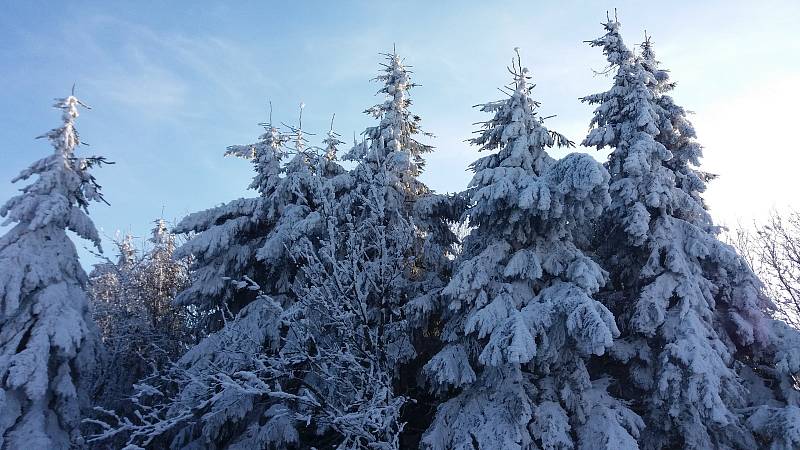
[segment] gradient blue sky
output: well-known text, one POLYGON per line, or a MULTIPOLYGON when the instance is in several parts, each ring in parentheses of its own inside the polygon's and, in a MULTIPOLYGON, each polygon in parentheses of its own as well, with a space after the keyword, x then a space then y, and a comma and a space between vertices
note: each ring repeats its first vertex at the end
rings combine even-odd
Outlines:
MULTIPOLYGON (((46 143, 32 138, 58 124, 58 113, 49 106, 52 98, 66 94, 75 82, 79 97, 94 108, 81 115, 77 126, 88 146, 80 151, 105 155, 117 163, 95 172, 112 206, 94 205, 90 212, 98 227, 109 237, 118 229, 144 237, 153 219, 163 214, 169 220, 248 194, 250 164, 221 156, 227 145, 253 142, 261 130, 256 124, 266 119, 268 98, 274 103, 274 120, 295 123, 299 103, 305 103, 304 128, 321 138, 335 112, 335 128, 349 139, 373 121, 360 111, 377 102, 373 78, 383 53, 395 46, 415 72, 414 111, 422 116, 425 129, 437 135, 424 180, 438 191, 463 190, 471 175, 465 170, 478 153, 464 142, 484 116, 471 106, 499 98, 498 87, 509 82, 505 67, 518 46, 538 85, 534 92, 545 115, 557 114, 547 124, 578 142, 585 136, 592 111, 577 98, 606 89, 611 80, 593 73, 605 67, 602 53, 582 42, 600 35, 607 8, 617 8, 628 45, 641 42, 645 28, 653 36, 658 56, 680 85, 674 94, 678 103, 696 112, 694 121, 706 152, 704 169, 720 174, 707 193, 714 216, 726 224, 761 216, 772 206, 798 205, 797 107, 800 103, 800 1, 553 2, 345 1, 329 2, 171 2, 142 0, 134 2, 1 1, 0 33, 0 201, 9 198, 19 187, 9 182, 22 168, 51 150, 46 143)), ((606 154, 578 147, 602 160, 606 154)))

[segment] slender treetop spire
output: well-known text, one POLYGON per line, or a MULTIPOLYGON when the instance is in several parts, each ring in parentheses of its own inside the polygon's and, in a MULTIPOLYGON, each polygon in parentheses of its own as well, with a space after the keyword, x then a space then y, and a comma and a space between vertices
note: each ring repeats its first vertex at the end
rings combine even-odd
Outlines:
POLYGON ((491 119, 482 123, 482 130, 478 131, 479 135, 469 142, 478 146, 480 151, 489 151, 500 150, 496 154, 492 154, 480 159, 472 165, 477 174, 482 169, 499 165, 510 167, 519 167, 527 171, 532 171, 538 175, 542 174, 550 159, 545 150, 555 145, 568 147, 574 144, 558 132, 548 130, 543 124, 543 118, 538 115, 539 102, 531 98, 530 94, 535 85, 529 83, 530 77, 528 69, 522 66, 518 48, 515 48, 516 58, 507 69, 514 79, 505 92, 509 98, 480 105, 481 111, 495 114, 491 119))
POLYGON ((81 142, 75 126, 75 120, 79 115, 78 106, 87 106, 71 94, 70 96, 57 99, 53 106, 61 110, 62 125, 38 137, 48 139, 53 147, 54 153, 35 162, 30 167, 22 171, 12 182, 29 179, 32 175, 38 175, 38 179, 31 184, 21 189, 22 193, 10 199, 0 210, 0 216, 7 217, 3 224, 24 223, 31 231, 51 225, 60 228, 68 228, 84 238, 92 241, 99 250, 100 238, 88 215, 88 206, 91 201, 105 201, 100 192, 100 186, 88 170, 95 165, 111 164, 102 157, 78 158, 74 156, 75 149, 81 142))
POLYGON ((336 159, 337 155, 337 147, 345 142, 338 139, 342 136, 333 130, 333 125, 336 114, 332 114, 330 127, 325 139, 321 142, 325 145, 325 147, 323 155, 327 160, 331 161, 336 159))
POLYGON ((420 128, 420 117, 409 112, 411 101, 407 92, 416 85, 411 81, 410 72, 397 54, 385 54, 386 59, 382 73, 374 79, 384 84, 378 92, 386 95, 386 100, 382 103, 369 108, 365 112, 380 120, 379 125, 367 129, 364 135, 372 140, 373 144, 367 158, 374 161, 382 161, 389 157, 389 168, 397 172, 406 172, 413 177, 419 176, 426 164, 421 154, 431 152, 433 147, 417 141, 414 136, 421 134, 431 137, 420 128))

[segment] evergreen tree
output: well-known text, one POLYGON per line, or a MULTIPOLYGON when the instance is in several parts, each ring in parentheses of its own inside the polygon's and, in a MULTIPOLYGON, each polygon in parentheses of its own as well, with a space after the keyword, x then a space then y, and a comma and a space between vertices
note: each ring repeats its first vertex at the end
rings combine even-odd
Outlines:
MULTIPOLYGON (((387 101, 366 111, 381 120, 379 124, 364 131, 365 140, 348 153, 358 163, 349 175, 335 162, 336 148, 341 142, 331 130, 324 141, 325 150, 312 167, 315 177, 304 177, 314 195, 314 208, 287 221, 284 234, 274 233, 275 238, 292 234, 291 259, 300 268, 294 280, 295 303, 284 304, 283 321, 286 330, 279 353, 272 358, 263 353, 265 371, 257 376, 265 381, 261 394, 281 401, 261 401, 260 408, 282 415, 281 432, 276 431, 277 422, 251 424, 242 438, 250 445, 289 445, 289 440, 273 441, 276 436, 292 436, 291 443, 302 446, 335 446, 342 449, 399 448, 402 421, 399 415, 406 398, 394 391, 400 365, 415 355, 404 306, 415 296, 427 293, 426 287, 436 283, 448 249, 432 245, 452 238, 435 234, 447 218, 434 216, 437 205, 449 202, 449 197, 435 195, 417 179, 424 163, 421 154, 431 149, 415 140, 419 119, 408 112, 407 91, 412 85, 398 55, 388 55, 384 74, 377 78, 385 84, 379 92, 387 94, 387 101), (302 217, 314 218, 315 230, 296 228, 302 217), (416 253, 432 259, 414 259, 416 253)), ((296 149, 289 173, 303 173, 308 154, 296 149)), ((288 207, 284 217, 290 217, 288 207)))
MULTIPOLYGON (((642 54, 637 57, 623 44, 617 20, 607 21, 604 36, 589 43, 602 49, 615 74, 611 90, 582 99, 597 106, 584 146, 613 148, 609 161, 611 206, 601 225, 603 263, 612 275, 603 297, 618 317, 623 333, 611 353, 625 374, 618 386, 644 418, 646 427, 640 443, 642 448, 754 448, 758 445, 741 412, 752 404, 752 388, 737 372, 753 372, 747 366, 761 359, 786 359, 785 338, 770 339, 772 324, 762 316, 768 302, 759 295, 760 283, 733 249, 717 240, 717 232, 701 198, 707 177, 696 168, 702 152, 685 112, 665 94, 673 88, 666 71, 658 68, 650 41, 645 43, 642 54)), ((792 377, 789 363, 786 370, 775 378, 792 377)), ((785 393, 778 393, 777 399, 786 399, 785 393)))
POLYGON ((52 154, 35 162, 12 181, 26 180, 35 175, 39 177, 0 208, 0 216, 7 218, 4 224, 17 223, 0 240, 0 381, 0 448, 33 448, 68 449, 83 445, 79 430, 81 408, 86 405, 88 389, 93 377, 97 352, 97 330, 89 314, 87 295, 87 277, 79 263, 75 247, 65 231, 69 230, 90 241, 99 249, 101 239, 88 215, 89 202, 104 201, 90 169, 105 162, 103 157, 82 158, 75 155, 75 150, 81 142, 75 127, 79 106, 84 105, 73 95, 56 100, 54 106, 62 111, 62 125, 41 136, 48 138, 54 149, 52 154))
MULTIPOLYGON (((336 198, 352 187, 352 178, 349 174, 338 162, 338 147, 345 143, 339 139, 342 136, 333 130, 334 115, 331 120, 331 125, 329 130, 322 142, 324 148, 321 155, 316 156, 316 164, 313 171, 319 176, 325 180, 329 180, 331 183, 323 183, 322 188, 329 187, 337 192, 336 198)), ((325 201, 328 201, 329 197, 325 197, 325 201)))
MULTIPOLYGON (((380 120, 377 125, 366 129, 363 134, 366 140, 356 146, 344 157, 359 163, 352 171, 358 192, 356 197, 362 201, 369 196, 364 195, 376 186, 386 190, 385 195, 387 207, 395 217, 387 217, 387 226, 392 226, 391 221, 397 220, 412 228, 415 234, 413 267, 408 267, 415 275, 408 274, 410 285, 420 289, 420 280, 426 280, 428 288, 438 282, 425 277, 441 278, 446 269, 448 258, 453 252, 452 247, 457 240, 449 225, 459 219, 458 199, 447 195, 436 194, 419 179, 425 167, 424 154, 433 151, 433 147, 418 141, 418 137, 433 136, 421 129, 421 118, 409 110, 412 103, 409 94, 410 90, 417 85, 411 81, 411 73, 397 54, 386 54, 386 63, 381 65, 385 68, 374 80, 384 83, 378 93, 387 96, 384 102, 369 108, 365 112, 380 120)), ((353 210, 361 214, 368 214, 369 208, 360 207, 355 201, 353 210)))
MULTIPOLYGON (((717 325, 721 334, 731 332, 731 339, 739 346, 732 351, 737 361, 734 365, 748 392, 747 403, 752 409, 746 415, 746 423, 760 444, 774 449, 787 449, 800 447, 800 387, 795 380, 800 372, 800 333, 780 321, 765 319, 761 314, 770 308, 767 300, 753 293, 757 290, 763 291, 763 287, 739 255, 735 254, 733 248, 714 240, 718 253, 715 270, 709 274, 718 290, 717 325), (765 329, 769 330, 769 345, 762 345, 766 342, 765 329), (772 391, 763 388, 768 385, 776 386, 772 391), (763 344, 753 347, 752 342, 763 344)), ((706 183, 717 177, 699 169, 703 148, 697 141, 696 131, 688 118, 689 112, 677 104, 669 94, 677 84, 670 80, 668 71, 659 66, 650 36, 642 43, 639 59, 644 70, 652 74, 656 102, 659 107, 659 133, 655 138, 670 151, 672 157, 664 163, 674 172, 676 186, 704 209, 708 209, 702 194, 706 188, 706 183)), ((718 229, 707 214, 690 215, 676 210, 674 214, 717 237, 718 229)))
POLYGON ((280 132, 271 122, 264 125, 265 131, 255 144, 230 146, 225 154, 251 159, 256 173, 249 187, 258 192, 259 196, 251 198, 241 198, 207 210, 191 214, 179 222, 175 228, 174 233, 193 233, 192 237, 177 249, 175 254, 177 258, 192 258, 191 285, 177 295, 176 302, 182 305, 193 305, 206 313, 205 329, 211 331, 220 328, 223 314, 235 314, 255 296, 235 289, 225 279, 233 276, 264 280, 267 270, 255 255, 265 242, 266 235, 279 212, 268 206, 269 198, 274 195, 283 171, 282 164, 287 157, 284 145, 289 137, 280 132))
MULTIPOLYGON (((320 164, 318 159, 326 157, 318 155, 317 149, 308 146, 302 127, 302 106, 300 122, 297 128, 291 127, 292 148, 287 149, 288 160, 281 170, 283 176, 278 179, 272 195, 266 197, 263 206, 268 212, 271 222, 263 243, 256 253, 256 257, 266 268, 265 280, 255 279, 261 287, 262 291, 285 306, 292 303, 297 299, 293 289, 298 270, 304 263, 293 250, 295 243, 305 238, 316 242, 323 227, 319 211, 322 182, 316 171, 320 164)), ((326 169, 336 174, 337 169, 328 161, 326 169)))
MULTIPOLYGON (((458 219, 458 202, 451 196, 436 194, 418 179, 425 166, 424 155, 434 148, 418 141, 417 136, 432 136, 420 129, 421 118, 410 111, 409 90, 417 85, 410 80, 410 72, 396 53, 386 54, 383 72, 375 79, 384 84, 378 92, 386 95, 385 101, 364 111, 380 120, 378 125, 366 129, 364 133, 365 140, 353 148, 344 158, 359 162, 352 172, 355 185, 348 209, 356 223, 373 221, 371 208, 379 204, 386 231, 396 235, 414 236, 411 240, 399 239, 396 245, 406 245, 396 250, 405 255, 403 278, 406 282, 396 284, 400 290, 390 294, 381 294, 383 300, 373 304, 385 316, 407 317, 423 322, 431 306, 431 292, 436 292, 446 283, 449 267, 449 258, 454 252, 454 245, 457 240, 449 225, 458 219), (375 195, 383 198, 376 204, 375 195)), ((404 351, 410 358, 415 351, 409 345, 404 351)), ((406 323, 414 329, 423 323, 406 323)))
POLYGON ((413 206, 417 198, 430 192, 428 188, 417 179, 424 166, 423 154, 432 151, 432 147, 416 140, 416 136, 422 132, 419 126, 420 118, 411 114, 409 108, 411 101, 407 93, 415 85, 411 82, 409 73, 398 56, 393 53, 387 54, 383 72, 375 79, 384 84, 378 92, 386 95, 386 100, 382 103, 369 108, 365 112, 380 120, 378 125, 367 128, 364 132, 365 141, 352 149, 345 157, 356 161, 357 165, 352 171, 354 188, 344 200, 352 222, 358 224, 374 222, 376 214, 382 223, 378 224, 392 242, 385 243, 392 248, 373 248, 369 257, 377 261, 386 255, 382 252, 403 257, 394 262, 404 269, 394 276, 401 277, 395 282, 378 284, 370 287, 367 293, 371 298, 365 302, 370 318, 385 323, 394 323, 393 336, 382 336, 382 346, 391 343, 397 353, 393 358, 405 361, 414 356, 414 350, 408 337, 405 318, 401 309, 409 299, 412 286, 412 241, 408 236, 414 236, 415 231, 410 220, 413 206))
MULTIPOLYGON (((659 132, 654 138, 670 151, 672 157, 664 163, 674 172, 676 186, 692 197, 695 202, 707 209, 706 204, 701 194, 705 191, 707 182, 713 179, 714 175, 699 170, 700 162, 702 155, 702 147, 696 140, 696 132, 692 124, 688 119, 689 112, 675 103, 673 99, 669 94, 675 87, 676 83, 670 80, 669 71, 660 67, 660 63, 656 59, 654 47, 651 37, 647 36, 641 46, 641 52, 638 59, 643 70, 650 74, 647 81, 659 110, 659 115, 657 119, 659 132)), ((707 215, 694 218, 695 221, 706 221, 711 225, 710 219, 707 215)))
POLYGON ((529 449, 611 449, 634 448, 642 424, 640 418, 607 392, 608 379, 591 379, 586 363, 592 355, 603 355, 618 332, 612 314, 592 297, 606 281, 606 273, 573 243, 573 230, 584 221, 598 217, 608 203, 607 172, 587 155, 572 154, 556 162, 545 152, 548 147, 573 145, 561 135, 547 129, 538 113, 539 103, 530 98, 529 72, 517 60, 512 71, 514 78, 507 99, 481 105, 481 110, 494 115, 472 141, 482 151, 497 151, 472 163, 474 175, 468 191, 471 205, 465 216, 474 229, 467 237, 453 277, 444 292, 450 301, 442 334, 446 346, 424 367, 435 388, 451 395, 439 408, 422 444, 431 449, 529 449))
POLYGON ((292 260, 290 248, 293 242, 306 234, 313 235, 320 226, 315 197, 317 171, 323 171, 325 176, 337 179, 337 190, 346 189, 349 184, 343 170, 308 146, 302 128, 290 128, 289 132, 283 133, 270 123, 265 124, 266 131, 256 144, 229 147, 226 154, 252 159, 256 174, 250 187, 259 193, 259 197, 238 199, 225 205, 190 215, 179 223, 175 231, 181 233, 196 233, 190 240, 176 250, 176 257, 193 259, 191 285, 177 296, 177 303, 184 305, 196 305, 206 313, 211 323, 206 329, 212 331, 222 326, 221 315, 235 316, 238 311, 254 299, 254 293, 237 289, 226 279, 247 277, 257 282, 265 293, 283 305, 291 304, 294 300, 292 288, 300 262, 292 260))
MULTIPOLYGON (((411 301, 429 296, 430 291, 441 287, 454 237, 447 223, 449 216, 439 213, 449 208, 450 197, 434 195, 418 178, 424 166, 423 154, 433 149, 417 140, 420 119, 409 112, 408 90, 414 86, 400 58, 388 53, 383 73, 375 78, 384 84, 378 92, 386 95, 386 101, 365 111, 379 120, 378 125, 366 129, 363 142, 354 146, 345 157, 357 162, 348 178, 324 175, 340 171, 319 170, 323 199, 318 210, 327 226, 321 238, 303 239, 301 276, 296 288, 297 302, 284 313, 288 331, 279 357, 272 361, 272 368, 284 374, 281 389, 292 401, 281 406, 300 418, 295 424, 300 445, 329 445, 344 449, 399 448, 403 420, 399 415, 406 398, 398 390, 399 369, 416 355, 411 331, 420 325, 409 322, 411 301)), ((340 140, 329 132, 321 162, 330 161, 340 140)))

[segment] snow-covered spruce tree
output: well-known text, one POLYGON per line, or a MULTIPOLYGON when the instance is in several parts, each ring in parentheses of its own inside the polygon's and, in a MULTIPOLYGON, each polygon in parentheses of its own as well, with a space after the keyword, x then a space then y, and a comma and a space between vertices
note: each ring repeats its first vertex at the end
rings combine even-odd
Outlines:
POLYGON ((233 315, 255 298, 253 293, 236 289, 226 279, 248 277, 259 284, 264 293, 285 306, 293 301, 292 284, 298 268, 298 262, 291 259, 289 250, 293 241, 306 234, 313 234, 317 223, 314 184, 311 179, 318 176, 317 170, 324 171, 323 176, 337 180, 335 189, 341 191, 349 186, 348 177, 337 163, 326 164, 327 158, 317 154, 316 149, 307 147, 305 136, 300 128, 292 128, 285 134, 270 123, 265 125, 266 131, 256 144, 229 147, 226 154, 252 159, 256 174, 250 187, 259 193, 259 197, 238 199, 225 205, 189 215, 177 225, 175 232, 196 234, 176 250, 176 258, 193 257, 191 285, 177 296, 177 303, 184 305, 194 305, 206 313, 208 324, 206 330, 212 331, 222 326, 221 314, 233 315))
MULTIPOLYGON (((266 268, 266 281, 255 279, 261 287, 262 291, 285 306, 290 305, 295 299, 294 284, 299 269, 304 263, 292 250, 296 242, 307 239, 315 243, 324 228, 319 211, 324 180, 317 172, 318 168, 327 176, 335 179, 340 183, 334 190, 346 189, 349 185, 348 177, 329 155, 319 155, 317 148, 309 147, 302 129, 302 114, 300 124, 297 128, 291 127, 292 148, 287 152, 290 157, 282 169, 283 176, 278 180, 273 194, 265 199, 265 205, 272 223, 265 240, 256 253, 256 257, 266 268)), ((330 148, 330 142, 328 152, 336 152, 330 148)))
MULTIPOLYGON (((447 195, 436 194, 419 179, 425 167, 424 154, 433 151, 433 147, 419 142, 417 138, 433 136, 420 128, 421 118, 410 111, 411 101, 408 91, 416 86, 411 80, 411 73, 395 51, 387 56, 382 71, 374 80, 384 83, 378 93, 386 96, 385 101, 364 111, 380 121, 377 125, 366 129, 363 134, 366 140, 352 148, 343 158, 359 163, 353 170, 357 193, 356 198, 362 201, 368 198, 373 184, 386 189, 387 207, 396 211, 397 218, 415 231, 413 280, 409 285, 419 289, 422 279, 431 287, 441 282, 442 274, 447 272, 447 262, 456 238, 449 225, 458 219, 459 198, 447 195)), ((359 214, 369 214, 368 208, 360 207, 356 200, 353 204, 353 210, 359 214)), ((387 216, 387 227, 395 219, 387 216)))
POLYGON ((81 102, 73 95, 56 100, 54 106, 62 111, 62 125, 41 136, 48 138, 54 149, 52 154, 37 161, 14 178, 14 182, 28 179, 33 176, 39 177, 0 208, 0 215, 16 225, 0 239, 0 381, 0 447, 12 449, 32 448, 67 449, 81 446, 83 441, 79 431, 81 408, 86 406, 88 390, 93 377, 98 348, 97 329, 90 316, 86 291, 87 277, 79 263, 75 247, 65 231, 70 230, 100 247, 100 238, 87 214, 90 201, 104 201, 90 169, 105 162, 102 157, 81 158, 73 154, 80 141, 74 125, 81 102))
POLYGON ((769 303, 759 294, 760 282, 730 246, 721 243, 701 197, 707 178, 697 167, 702 152, 685 112, 666 95, 673 86, 664 70, 659 69, 649 41, 638 58, 623 44, 617 20, 609 20, 605 25, 606 35, 589 43, 603 49, 614 75, 614 86, 608 91, 582 99, 597 106, 584 146, 613 148, 609 160, 611 207, 598 227, 602 263, 612 276, 601 297, 617 316, 623 337, 615 342, 607 370, 625 375, 616 386, 623 396, 631 399, 647 425, 640 441, 641 448, 732 449, 756 448, 773 439, 774 448, 790 448, 797 443, 797 427, 789 421, 798 414, 792 376, 798 375, 797 351, 788 350, 796 338, 778 323, 765 320, 762 311, 769 303), (774 392, 765 397, 764 378, 773 380, 774 392), (783 437, 774 435, 778 429, 786 432, 783 437))
MULTIPOLYGON (((322 374, 311 380, 321 367, 312 361, 323 353, 303 356, 310 349, 296 345, 316 330, 317 339, 340 347, 325 353, 324 367, 333 372, 325 363, 332 361, 350 369, 349 373, 340 373, 340 382, 357 384, 372 390, 377 379, 362 368, 349 365, 354 360, 341 357, 347 352, 335 335, 325 318, 336 317, 335 303, 326 302, 312 286, 327 285, 336 281, 325 277, 325 248, 337 248, 338 242, 325 237, 331 232, 325 223, 335 223, 341 212, 338 199, 353 186, 351 176, 336 162, 337 146, 342 143, 332 128, 323 141, 325 147, 321 154, 306 145, 302 130, 292 128, 294 147, 278 192, 303 197, 307 202, 288 203, 259 253, 266 260, 272 256, 274 264, 291 264, 298 268, 293 274, 289 301, 278 303, 250 278, 235 283, 237 287, 259 292, 258 298, 218 332, 210 336, 177 365, 179 374, 183 369, 195 380, 188 389, 184 389, 170 413, 170 419, 181 416, 180 412, 195 409, 198 404, 204 405, 203 415, 190 418, 172 442, 174 448, 200 443, 218 448, 280 448, 306 446, 312 441, 324 446, 328 439, 338 440, 365 425, 365 415, 357 425, 358 408, 364 408, 365 391, 355 398, 348 398, 333 389, 322 390, 325 382, 336 383, 322 374), (207 364, 203 352, 212 355, 213 364, 207 364), (316 321, 310 322, 304 317, 316 314, 316 321), (243 330, 253 327, 259 327, 257 332, 243 330), (352 414, 342 418, 344 410, 352 414)), ((383 431, 378 425, 356 434, 363 435, 383 431)))
MULTIPOLYGON (((322 154, 316 156, 316 164, 314 168, 315 173, 325 180, 331 180, 338 179, 330 185, 323 183, 322 187, 331 187, 336 189, 336 192, 342 192, 351 185, 344 185, 343 182, 350 179, 349 175, 343 176, 347 171, 338 163, 338 147, 345 143, 339 139, 342 136, 333 129, 335 114, 331 120, 330 128, 322 142, 323 145, 322 154)), ((331 198, 324 196, 323 202, 329 202, 331 198)))
MULTIPOLYGON (((652 92, 659 109, 659 115, 657 119, 659 132, 655 137, 656 141, 662 143, 670 152, 672 156, 665 164, 674 172, 676 186, 692 197, 693 200, 707 209, 705 202, 702 195, 706 188, 706 183, 716 176, 699 170, 702 153, 702 147, 696 139, 696 133, 692 124, 688 119, 689 112, 682 107, 676 104, 669 94, 677 84, 669 79, 669 71, 662 68, 656 58, 653 44, 650 37, 646 36, 645 40, 641 45, 641 52, 637 59, 644 70, 651 75, 646 81, 652 92)), ((715 230, 709 220, 710 231, 715 230)), ((695 219, 706 219, 707 217, 695 217, 695 219)))
MULTIPOLYGON (((732 340, 741 347, 751 342, 751 324, 768 326, 770 343, 767 347, 738 348, 733 353, 736 360, 735 366, 750 393, 748 397, 747 424, 756 435, 760 445, 767 445, 775 449, 800 448, 800 384, 797 380, 800 373, 800 333, 779 320, 764 320, 760 313, 767 309, 764 299, 753 296, 752 291, 758 287, 767 293, 740 256, 734 253, 734 249, 717 241, 718 229, 707 216, 674 214, 699 227, 705 227, 714 238, 715 249, 719 252, 716 270, 709 275, 719 290, 718 312, 722 317, 716 322, 722 333, 733 331, 732 340), (776 386, 772 392, 761 389, 767 385, 776 386)), ((675 174, 675 185, 707 210, 706 204, 702 196, 707 182, 716 177, 699 169, 702 147, 696 140, 696 133, 685 109, 675 103, 669 94, 676 85, 670 81, 668 71, 662 68, 656 59, 652 41, 647 36, 641 47, 640 59, 643 68, 652 74, 655 81, 655 99, 660 109, 659 134, 655 137, 673 156, 665 163, 675 174)), ((755 341, 763 344, 763 338, 755 341)))
MULTIPOLYGON (((383 343, 392 342, 394 354, 392 359, 405 362, 414 356, 414 350, 408 335, 402 308, 409 299, 413 297, 411 275, 412 258, 414 229, 410 219, 415 201, 421 196, 429 193, 429 189, 417 178, 424 166, 423 154, 432 151, 432 147, 416 140, 417 135, 423 133, 419 127, 420 118, 410 113, 408 91, 414 87, 409 73, 397 54, 386 54, 383 72, 375 80, 384 84, 377 93, 386 95, 385 101, 364 111, 380 121, 378 125, 366 129, 363 134, 366 140, 351 149, 344 158, 356 161, 358 165, 351 171, 354 181, 354 188, 344 200, 347 213, 352 216, 351 221, 357 224, 370 222, 374 215, 380 215, 383 221, 381 225, 389 238, 395 241, 387 244, 391 248, 388 253, 405 255, 402 259, 394 262, 407 268, 396 275, 402 278, 396 282, 369 287, 370 300, 366 301, 369 316, 374 319, 379 315, 382 323, 394 323, 393 337, 383 337, 383 343), (380 207, 381 211, 374 211, 372 207, 380 207)), ((373 251, 370 257, 376 259, 383 257, 382 253, 373 251)))
POLYGON ((472 163, 475 174, 468 191, 472 203, 465 216, 474 228, 466 239, 454 275, 444 292, 449 300, 442 335, 446 345, 424 367, 435 389, 450 397, 439 406, 434 422, 424 436, 423 447, 433 449, 634 449, 642 426, 641 419, 607 391, 608 378, 591 379, 586 362, 594 355, 603 355, 618 332, 612 314, 592 297, 606 281, 606 273, 573 243, 573 230, 584 221, 598 217, 609 202, 606 170, 587 155, 573 154, 555 162, 546 152, 547 147, 572 145, 565 137, 547 129, 537 111, 539 104, 531 98, 528 72, 517 59, 511 71, 514 77, 507 99, 481 105, 481 110, 494 114, 472 142, 483 151, 496 151, 472 163))
POLYGON ((179 293, 176 299, 177 304, 195 306, 206 315, 204 328, 209 331, 217 330, 223 323, 221 316, 229 312, 235 314, 254 298, 254 294, 237 290, 224 280, 228 277, 248 277, 266 282, 268 269, 257 259, 256 254, 263 245, 267 234, 280 212, 269 205, 270 199, 275 193, 283 172, 283 164, 287 157, 285 145, 289 137, 272 124, 270 119, 270 123, 264 124, 265 132, 255 144, 230 146, 225 154, 252 160, 255 175, 249 187, 258 192, 258 196, 250 198, 241 198, 207 210, 191 214, 179 222, 173 232, 192 234, 191 238, 177 249, 175 254, 177 258, 192 258, 191 283, 188 288, 179 293))
MULTIPOLYGON (((194 416, 183 425, 171 444, 175 448, 193 444, 211 445, 217 448, 279 448, 306 443, 323 435, 342 411, 354 412, 354 408, 330 409, 346 401, 345 397, 320 399, 329 402, 321 405, 307 392, 309 363, 286 355, 286 348, 293 347, 304 327, 296 323, 308 313, 307 308, 325 306, 303 298, 311 285, 323 282, 321 271, 308 269, 321 264, 316 254, 327 231, 323 216, 339 216, 340 210, 336 201, 353 186, 350 176, 336 161, 337 146, 341 143, 332 129, 322 143, 326 145, 322 155, 307 145, 300 127, 291 129, 292 147, 288 152, 291 156, 267 205, 280 212, 256 256, 268 266, 293 267, 283 271, 292 277, 284 281, 283 287, 271 280, 265 286, 248 279, 237 285, 260 293, 256 303, 247 306, 243 312, 179 362, 194 379, 205 379, 205 383, 195 382, 180 393, 179 401, 171 414, 204 405, 203 414, 194 416), (202 347, 207 347, 205 353, 214 355, 212 366, 202 356, 202 347), (261 327, 257 333, 239 330, 251 326, 261 327), (227 349, 232 345, 236 350, 247 346, 248 352, 238 352, 227 349), (316 405, 310 411, 301 411, 303 406, 316 405)), ((362 372, 345 373, 344 383, 354 378, 363 383, 375 381, 362 372)), ((337 422, 336 429, 347 424, 337 422)), ((322 320, 313 326, 323 327, 322 320)))
MULTIPOLYGON (((197 393, 228 392, 234 399, 246 396, 245 408, 229 409, 212 399, 199 422, 214 417, 214 426, 203 426, 202 437, 192 433, 193 442, 203 442, 224 447, 230 445, 328 445, 334 443, 342 448, 364 448, 371 444, 399 445, 399 412, 403 397, 392 392, 400 364, 415 355, 403 307, 411 300, 429 292, 428 286, 443 285, 441 268, 446 267, 446 253, 454 239, 446 221, 450 197, 435 195, 417 179, 423 164, 422 154, 431 148, 416 141, 419 118, 410 114, 407 92, 412 85, 398 56, 389 54, 384 74, 378 77, 387 101, 366 111, 381 121, 364 132, 365 140, 348 154, 357 164, 351 173, 345 173, 334 159, 340 141, 334 133, 327 134, 325 154, 315 157, 296 137, 294 153, 274 191, 294 195, 292 203, 274 193, 271 197, 285 200, 281 212, 256 256, 268 265, 295 266, 290 291, 284 296, 292 301, 280 301, 285 330, 278 355, 266 350, 252 354, 256 359, 237 366, 239 372, 256 373, 256 378, 246 380, 225 371, 228 382, 223 390, 200 388, 197 393), (322 356, 303 346, 312 338, 330 351, 322 356), (347 317, 353 304, 364 308, 362 317, 347 317), (250 387, 257 378, 260 388, 240 389, 244 381, 250 387), (364 362, 364 366, 344 366, 344 362, 364 362), (307 203, 297 201, 299 193, 306 193, 307 203), (340 328, 345 323, 356 331, 340 328), (338 372, 334 380, 327 372, 338 372), (316 385, 321 391, 311 393, 316 385)), ((267 282, 255 280, 272 305, 282 295, 267 282)))

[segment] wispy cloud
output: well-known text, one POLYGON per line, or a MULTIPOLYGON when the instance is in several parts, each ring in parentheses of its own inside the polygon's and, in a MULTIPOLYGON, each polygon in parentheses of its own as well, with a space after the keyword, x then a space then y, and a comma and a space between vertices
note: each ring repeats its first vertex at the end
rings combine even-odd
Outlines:
POLYGON ((146 118, 164 118, 174 114, 185 112, 188 89, 186 83, 169 71, 163 68, 146 61, 137 62, 133 67, 115 67, 87 78, 85 82, 94 92, 102 92, 105 97, 126 110, 139 114, 146 118))
POLYGON ((29 53, 50 52, 49 57, 61 57, 84 89, 101 94, 118 108, 142 115, 143 119, 188 119, 198 114, 198 107, 209 109, 224 103, 228 109, 249 98, 254 90, 263 91, 278 87, 267 75, 263 56, 241 45, 215 35, 189 36, 174 32, 159 30, 107 15, 98 15, 82 20, 80 32, 76 32, 71 23, 65 23, 59 31, 47 37, 30 34, 26 40, 31 46, 29 53))

